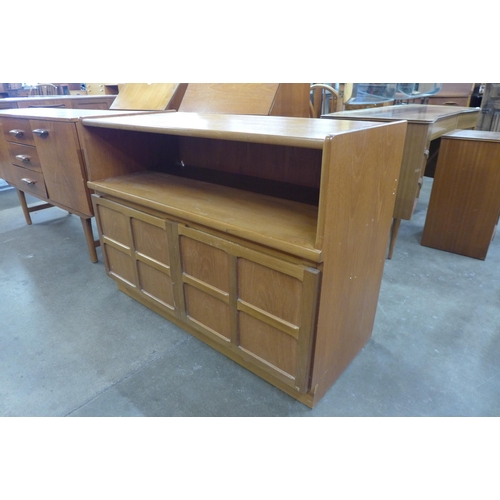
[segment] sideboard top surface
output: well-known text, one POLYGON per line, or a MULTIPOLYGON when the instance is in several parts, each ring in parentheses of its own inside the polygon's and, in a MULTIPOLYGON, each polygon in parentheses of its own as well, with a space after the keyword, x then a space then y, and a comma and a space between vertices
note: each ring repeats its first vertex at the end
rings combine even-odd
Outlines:
POLYGON ((46 101, 50 101, 55 99, 64 101, 65 100, 79 100, 83 101, 87 100, 92 101, 96 100, 101 100, 105 101, 116 96, 110 95, 66 95, 55 94, 51 95, 41 95, 25 97, 10 97, 1 99, 1 102, 23 102, 46 101))
POLYGON ((500 142, 500 132, 493 131, 471 130, 457 130, 446 134, 442 137, 447 139, 470 140, 477 141, 496 142, 500 142))
POLYGON ((383 121, 404 120, 415 123, 433 123, 441 119, 456 115, 467 113, 479 113, 481 108, 475 108, 455 106, 437 105, 425 105, 415 104, 413 105, 398 105, 356 110, 345 111, 323 115, 324 118, 345 119, 362 119, 383 121))
POLYGON ((103 110, 89 109, 56 108, 17 108, 11 109, 0 110, 0 117, 22 118, 39 120, 37 119, 49 119, 60 120, 77 121, 81 118, 87 117, 125 115, 129 115, 142 112, 138 111, 103 110))
POLYGON ((271 144, 316 149, 322 149, 326 137, 333 136, 356 130, 368 129, 381 126, 381 124, 357 121, 322 120, 309 118, 212 114, 201 114, 188 112, 160 113, 144 115, 108 117, 83 118, 82 123, 86 126, 185 136, 271 144))

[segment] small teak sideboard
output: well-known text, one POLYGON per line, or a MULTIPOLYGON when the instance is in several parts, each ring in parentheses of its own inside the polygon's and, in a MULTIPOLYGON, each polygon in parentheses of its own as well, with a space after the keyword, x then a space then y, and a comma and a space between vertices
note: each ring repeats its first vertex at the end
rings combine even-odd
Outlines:
POLYGON ((79 119, 85 116, 130 114, 134 111, 120 111, 52 108, 34 109, 20 109, 0 110, 0 177, 16 188, 27 224, 32 224, 30 213, 42 209, 56 206, 80 217, 86 240, 89 255, 92 262, 97 262, 97 256, 91 222, 93 215, 90 193, 86 183, 87 173, 82 154, 78 130, 79 119), (25 192, 48 203, 28 206, 25 192))
POLYGON ((138 116, 82 119, 81 135, 104 260, 107 274, 117 282, 119 289, 306 405, 313 407, 365 344, 372 334, 393 210, 407 122, 376 123, 261 116, 216 115, 178 112, 138 116))

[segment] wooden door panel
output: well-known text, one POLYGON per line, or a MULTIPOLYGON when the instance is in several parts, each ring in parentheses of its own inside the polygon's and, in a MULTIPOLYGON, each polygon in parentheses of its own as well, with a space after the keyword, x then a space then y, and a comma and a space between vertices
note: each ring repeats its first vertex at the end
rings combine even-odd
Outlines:
POLYGON ((225 292, 229 292, 229 260, 228 255, 225 251, 187 237, 181 236, 180 239, 181 259, 183 263, 183 273, 193 277, 214 287, 225 292))
POLYGON ((310 362, 320 271, 298 264, 293 264, 207 233, 182 226, 178 226, 182 272, 183 292, 187 321, 193 321, 198 329, 212 338, 224 339, 235 353, 277 377, 283 382, 303 392, 309 391, 310 362))
POLYGON ((136 282, 134 264, 130 256, 122 251, 104 242, 103 247, 108 275, 120 281, 124 281, 131 286, 136 287, 136 282))
POLYGON ((167 274, 141 261, 137 261, 137 266, 140 290, 154 300, 171 309, 175 309, 174 291, 171 277, 167 274))
POLYGON ((239 338, 240 342, 239 347, 243 349, 246 353, 256 358, 260 361, 282 372, 293 382, 296 376, 297 341, 294 337, 275 328, 243 312, 239 312, 239 338))
POLYGON ((243 258, 238 258, 238 269, 239 299, 240 299, 286 321, 295 325, 300 325, 300 306, 302 295, 302 283, 298 279, 243 258))
POLYGON ((231 336, 230 319, 230 312, 228 304, 190 285, 184 284, 184 291, 186 312, 188 319, 194 320, 197 324, 206 328, 213 334, 222 337, 229 342, 231 336))
POLYGON ((34 135, 34 140, 42 168, 49 198, 54 201, 74 210, 90 216, 93 214, 90 202, 89 192, 86 183, 86 175, 81 154, 80 147, 74 123, 59 122, 47 120, 30 120, 32 130, 42 129, 47 132, 47 136, 34 135))
POLYGON ((147 222, 133 217, 131 219, 131 225, 135 250, 141 254, 166 266, 170 266, 170 261, 167 238, 164 228, 151 224, 151 221, 147 222))
POLYGON ((99 204, 96 210, 96 215, 98 214, 102 235, 105 237, 123 245, 130 249, 131 247, 130 235, 128 225, 128 217, 119 211, 103 205, 99 204))

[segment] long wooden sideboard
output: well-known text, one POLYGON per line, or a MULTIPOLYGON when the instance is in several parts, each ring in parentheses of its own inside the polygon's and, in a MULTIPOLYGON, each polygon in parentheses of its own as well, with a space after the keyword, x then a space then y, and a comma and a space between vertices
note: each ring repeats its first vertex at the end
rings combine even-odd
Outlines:
POLYGON ((126 117, 82 118, 79 131, 83 146, 106 271, 119 289, 306 405, 313 408, 371 336, 379 294, 406 130, 406 122, 376 123, 261 116, 216 115, 178 112, 126 117))
POLYGON ((410 220, 413 214, 423 181, 426 163, 429 153, 431 142, 456 129, 470 129, 475 127, 480 114, 481 109, 455 106, 443 106, 410 104, 341 112, 323 115, 323 118, 339 120, 366 120, 385 123, 401 120, 407 120, 408 124, 396 198, 388 254, 388 258, 392 257, 400 225, 402 219, 410 220))
POLYGON ((90 96, 84 95, 80 96, 76 95, 53 95, 51 96, 21 97, 0 99, 0 109, 36 108, 84 109, 104 110, 109 109, 117 95, 102 95, 90 96))
POLYGON ((95 246, 98 242, 94 239, 91 222, 93 211, 87 182, 87 172, 82 154, 77 125, 79 119, 84 116, 130 114, 131 112, 119 111, 51 108, 26 108, 22 109, 0 110, 0 177, 16 188, 26 221, 29 226, 32 222, 30 213, 42 209, 56 206, 80 217, 91 261, 98 262, 95 246), (25 192, 45 202, 28 206, 25 192))

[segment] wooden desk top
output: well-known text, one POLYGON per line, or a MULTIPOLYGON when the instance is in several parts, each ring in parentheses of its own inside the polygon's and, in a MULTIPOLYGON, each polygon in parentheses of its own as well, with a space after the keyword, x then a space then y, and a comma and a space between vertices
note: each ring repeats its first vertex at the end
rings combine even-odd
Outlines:
POLYGON ((321 120, 309 118, 212 114, 203 114, 183 112, 159 113, 121 117, 99 118, 83 118, 82 123, 86 126, 139 131, 164 134, 238 141, 301 147, 313 149, 322 149, 326 137, 340 134, 355 130, 367 129, 377 127, 381 124, 359 121, 321 120))
POLYGON ((12 109, 0 110, 0 117, 20 118, 35 119, 48 119, 66 121, 77 121, 81 118, 86 117, 126 115, 136 114, 145 112, 135 111, 103 110, 80 109, 64 108, 16 108, 12 109))
POLYGON ((481 108, 474 108, 454 106, 424 105, 415 104, 413 105, 399 105, 348 111, 326 114, 321 118, 346 119, 364 119, 378 121, 383 121, 406 120, 410 123, 433 123, 441 119, 444 119, 455 115, 459 115, 469 113, 479 113, 481 108))
POLYGON ((94 100, 98 99, 107 100, 117 96, 111 95, 67 95, 63 95, 56 94, 52 95, 43 95, 24 97, 10 97, 1 99, 0 102, 30 102, 34 101, 55 100, 53 99, 62 100, 94 100))
POLYGON ((491 131, 471 130, 457 130, 444 135, 443 134, 442 138, 452 139, 467 140, 483 141, 490 142, 500 142, 500 132, 491 131))

